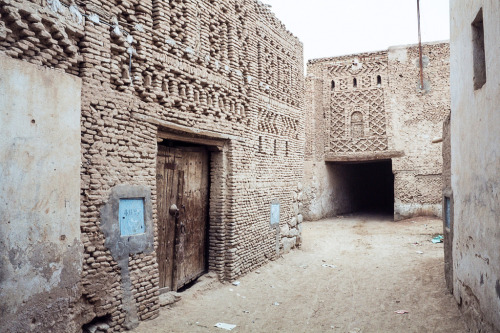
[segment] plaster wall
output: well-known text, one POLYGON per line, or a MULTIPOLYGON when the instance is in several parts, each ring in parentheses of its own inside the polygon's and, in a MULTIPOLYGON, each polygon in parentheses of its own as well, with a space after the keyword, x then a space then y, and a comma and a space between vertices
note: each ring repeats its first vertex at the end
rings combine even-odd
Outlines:
POLYGON ((1 332, 49 331, 73 332, 79 329, 77 316, 81 309, 75 306, 81 295, 80 276, 82 268, 83 248, 80 239, 80 106, 81 80, 62 72, 44 68, 0 55, 0 180, 0 302, 1 332))
POLYGON ((499 175, 500 161, 500 2, 493 0, 478 0, 464 1, 452 0, 450 4, 451 16, 451 97, 451 182, 454 200, 453 283, 454 296, 461 306, 465 317, 473 331, 492 332, 500 330, 500 179, 499 175), (472 24, 481 8, 483 13, 484 41, 486 76, 486 83, 479 89, 474 88, 474 69, 472 24))
POLYGON ((304 201, 308 205, 304 205, 303 212, 305 220, 317 220, 338 215, 338 214, 349 213, 355 208, 350 200, 351 188, 349 181, 351 174, 348 165, 335 165, 326 163, 321 161, 315 162, 305 161, 304 182, 304 201))

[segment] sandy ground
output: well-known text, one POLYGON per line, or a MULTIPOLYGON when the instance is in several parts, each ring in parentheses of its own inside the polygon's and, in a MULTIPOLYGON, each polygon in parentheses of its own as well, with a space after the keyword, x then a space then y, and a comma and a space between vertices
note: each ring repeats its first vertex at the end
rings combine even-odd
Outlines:
POLYGON ((412 219, 396 223, 384 218, 372 216, 347 217, 304 223, 302 248, 284 256, 239 279, 240 285, 222 284, 207 276, 182 294, 182 300, 169 307, 162 308, 158 319, 141 323, 134 332, 228 332, 213 326, 219 322, 238 325, 231 332, 468 332, 453 298, 446 290, 443 267, 443 244, 433 244, 429 241, 433 235, 441 233, 443 223, 439 220, 426 218, 412 219), (406 310, 407 314, 396 314, 396 310, 406 310))

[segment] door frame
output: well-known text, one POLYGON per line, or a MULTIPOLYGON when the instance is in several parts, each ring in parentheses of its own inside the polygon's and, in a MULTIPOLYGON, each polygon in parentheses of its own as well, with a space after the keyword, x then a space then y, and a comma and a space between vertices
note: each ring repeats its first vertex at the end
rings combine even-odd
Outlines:
MULTIPOLYGON (((199 146, 203 146, 209 151, 209 179, 208 212, 207 225, 208 229, 207 242, 207 260, 208 272, 214 272, 218 275, 219 279, 224 279, 226 271, 225 265, 226 247, 225 243, 226 235, 225 220, 224 216, 227 211, 226 203, 227 191, 226 177, 228 168, 228 154, 231 137, 223 137, 218 133, 205 132, 201 134, 180 131, 176 129, 158 127, 157 138, 157 142, 160 143, 165 140, 193 144, 199 146)), ((158 227, 158 218, 155 213, 154 221, 157 229, 158 227)), ((160 293, 169 291, 168 288, 161 288, 160 293)), ((156 233, 156 250, 158 246, 158 233, 156 233)), ((155 212, 157 212, 158 202, 155 201, 156 206, 155 212)), ((155 154, 158 156, 158 147, 155 154)))

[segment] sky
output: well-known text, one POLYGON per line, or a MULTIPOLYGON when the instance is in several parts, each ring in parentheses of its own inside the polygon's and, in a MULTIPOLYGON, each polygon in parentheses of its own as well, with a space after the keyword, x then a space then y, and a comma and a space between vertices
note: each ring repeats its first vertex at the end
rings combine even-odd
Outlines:
MULTIPOLYGON (((290 31, 304 43, 304 60, 351 54, 372 51, 384 50, 391 46, 411 44, 418 43, 417 8, 417 0, 260 0, 264 3, 271 5, 271 9, 290 31)), ((420 0, 422 42, 449 40, 449 0, 420 0)))

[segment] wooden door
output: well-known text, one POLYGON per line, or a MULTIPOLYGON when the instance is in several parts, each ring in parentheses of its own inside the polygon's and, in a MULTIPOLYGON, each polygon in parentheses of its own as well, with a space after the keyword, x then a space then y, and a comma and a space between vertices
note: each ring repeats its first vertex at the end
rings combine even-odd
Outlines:
POLYGON ((201 147, 171 147, 159 146, 158 150, 157 171, 157 200, 158 222, 158 237, 159 243, 157 252, 160 276, 160 288, 167 288, 171 290, 176 290, 200 276, 206 271, 207 263, 207 228, 209 185, 209 154, 207 150, 201 147), (178 212, 170 211, 171 205, 176 205, 178 212))

